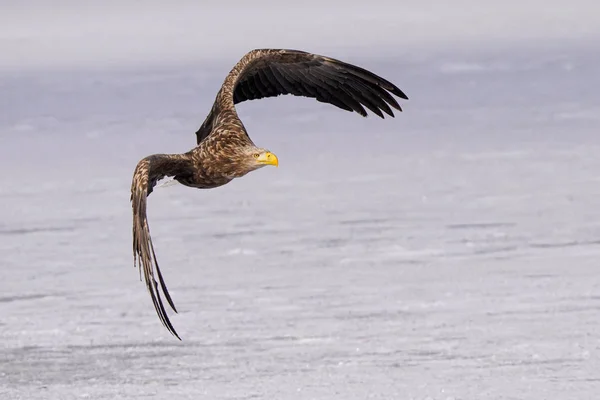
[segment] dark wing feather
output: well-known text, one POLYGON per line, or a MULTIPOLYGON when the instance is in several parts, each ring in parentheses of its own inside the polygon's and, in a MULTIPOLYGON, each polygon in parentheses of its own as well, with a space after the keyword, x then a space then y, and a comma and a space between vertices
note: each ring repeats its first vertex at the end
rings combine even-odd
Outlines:
MULTIPOLYGON (((250 51, 244 58, 249 59, 244 68, 240 71, 234 90, 234 99, 235 103, 283 94, 290 94, 318 98, 318 94, 312 89, 316 87, 327 87, 335 97, 337 90, 344 86, 348 86, 348 94, 356 101, 362 104, 360 95, 366 90, 380 97, 384 97, 386 101, 392 97, 386 96, 387 92, 404 99, 409 99, 399 88, 387 80, 361 67, 328 57, 296 50, 277 49, 266 49, 250 51), (238 87, 251 86, 252 82, 249 78, 268 69, 273 70, 278 76, 283 77, 287 82, 279 82, 275 85, 276 93, 272 90, 262 90, 252 91, 250 96, 245 95, 246 90, 238 92, 238 87), (297 86, 300 90, 290 90, 290 86, 297 86), (352 83, 362 83, 358 86, 352 85, 352 83)), ((398 110, 402 111, 397 102, 393 99, 390 105, 398 110)))
POLYGON ((159 318, 165 327, 175 336, 181 340, 171 323, 164 305, 158 286, 159 284, 170 307, 176 312, 176 308, 169 293, 158 264, 148 225, 147 214, 147 199, 157 182, 165 176, 173 176, 177 179, 188 175, 187 162, 182 156, 154 155, 142 159, 138 164, 134 172, 131 189, 131 198, 133 214, 133 244, 134 266, 140 268, 140 279, 143 271, 147 288, 159 318), (155 276, 155 271, 158 278, 158 283, 155 276))
POLYGON ((328 57, 296 50, 280 49, 257 49, 249 52, 237 63, 227 77, 210 113, 196 134, 198 144, 211 133, 215 119, 221 111, 234 109, 236 104, 246 101, 288 94, 313 98, 320 102, 327 103, 348 111, 354 111, 363 116, 368 116, 365 107, 383 119, 384 113, 394 118, 393 109, 403 111, 392 95, 405 99, 409 99, 397 86, 385 79, 363 68, 328 57))

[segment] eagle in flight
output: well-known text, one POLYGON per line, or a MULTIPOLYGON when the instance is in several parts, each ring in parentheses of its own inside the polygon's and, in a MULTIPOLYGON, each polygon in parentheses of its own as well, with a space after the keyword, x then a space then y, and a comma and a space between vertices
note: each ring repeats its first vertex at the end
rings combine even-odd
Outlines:
POLYGON ((158 265, 150 234, 147 216, 147 199, 157 182, 165 177, 170 177, 186 186, 202 189, 208 189, 221 186, 252 171, 268 165, 278 166, 278 157, 265 148, 258 147, 254 144, 237 114, 235 105, 245 101, 288 94, 312 98, 367 117, 365 107, 383 119, 385 113, 394 118, 392 108, 402 111, 401 107, 391 94, 407 100, 407 96, 394 84, 367 70, 329 57, 296 50, 282 49, 256 49, 245 54, 226 77, 210 112, 196 133, 198 145, 184 154, 157 154, 148 156, 139 161, 134 171, 131 188, 131 199, 133 214, 133 247, 134 263, 144 274, 146 285, 159 318, 169 332, 181 340, 170 321, 161 296, 160 289, 171 308, 177 312, 158 265))

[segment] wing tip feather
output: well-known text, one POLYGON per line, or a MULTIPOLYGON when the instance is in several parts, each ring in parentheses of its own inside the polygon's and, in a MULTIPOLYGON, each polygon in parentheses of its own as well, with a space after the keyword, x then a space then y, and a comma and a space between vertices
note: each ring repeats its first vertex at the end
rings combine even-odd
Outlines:
POLYGON ((169 304, 177 314, 176 309, 165 284, 157 262, 151 237, 146 212, 148 195, 151 191, 150 176, 151 161, 147 158, 139 162, 134 173, 131 190, 131 198, 133 214, 133 247, 134 267, 137 266, 140 270, 140 280, 143 269, 146 286, 152 300, 154 307, 159 318, 162 323, 170 333, 181 341, 181 337, 177 333, 170 320, 166 309, 163 303, 158 283, 154 276, 155 269, 162 289, 169 304))

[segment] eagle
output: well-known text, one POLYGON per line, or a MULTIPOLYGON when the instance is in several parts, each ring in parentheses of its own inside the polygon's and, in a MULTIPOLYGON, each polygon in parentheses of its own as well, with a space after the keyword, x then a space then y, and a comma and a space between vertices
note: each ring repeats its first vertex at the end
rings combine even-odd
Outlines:
POLYGON ((196 133, 196 146, 184 154, 154 154, 141 159, 134 170, 131 188, 131 200, 133 215, 133 252, 134 264, 144 275, 146 285, 159 319, 170 333, 181 340, 169 318, 160 291, 173 311, 177 313, 158 264, 150 233, 147 215, 147 199, 158 182, 167 176, 185 186, 201 189, 216 188, 265 166, 278 166, 278 157, 269 150, 255 145, 237 114, 235 105, 245 101, 290 94, 296 96, 308 97, 366 117, 366 108, 383 119, 384 113, 394 118, 392 108, 403 111, 393 95, 408 101, 407 96, 396 86, 387 80, 363 68, 325 56, 297 50, 285 49, 255 49, 245 54, 230 71, 217 94, 211 110, 196 133))

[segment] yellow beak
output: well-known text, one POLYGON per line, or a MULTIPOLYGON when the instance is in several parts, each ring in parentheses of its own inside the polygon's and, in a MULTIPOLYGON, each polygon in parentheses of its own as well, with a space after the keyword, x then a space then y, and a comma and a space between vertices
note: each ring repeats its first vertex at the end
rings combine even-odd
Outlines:
POLYGON ((277 167, 278 167, 278 159, 276 155, 270 152, 267 152, 260 154, 258 158, 256 159, 258 163, 266 165, 273 165, 277 167))

